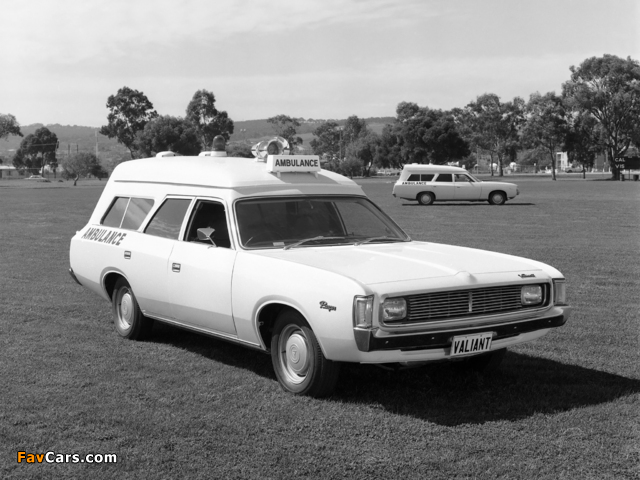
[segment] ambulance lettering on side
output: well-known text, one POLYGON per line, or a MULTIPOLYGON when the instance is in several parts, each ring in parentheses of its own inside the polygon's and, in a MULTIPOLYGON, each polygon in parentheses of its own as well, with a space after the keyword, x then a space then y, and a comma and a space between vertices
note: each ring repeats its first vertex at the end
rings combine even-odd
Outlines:
MULTIPOLYGON (((455 246, 414 241, 350 179, 323 169, 317 156, 290 155, 288 142, 278 136, 253 146, 255 159, 226 157, 223 138, 214 140, 215 150, 192 157, 163 152, 152 158, 128 161, 116 166, 86 226, 70 240, 70 274, 77 282, 111 302, 116 332, 125 339, 139 340, 151 336, 154 323, 159 322, 229 341, 269 354, 280 386, 289 393, 319 397, 330 395, 339 384, 340 365, 345 362, 412 366, 445 360, 481 370, 499 365, 507 348, 537 339, 567 322, 572 308, 567 305, 565 279, 557 269, 534 260, 455 246)), ((409 180, 406 176, 402 181, 422 189, 431 179, 409 180)), ((433 181, 439 175, 457 172, 433 172, 433 181)))

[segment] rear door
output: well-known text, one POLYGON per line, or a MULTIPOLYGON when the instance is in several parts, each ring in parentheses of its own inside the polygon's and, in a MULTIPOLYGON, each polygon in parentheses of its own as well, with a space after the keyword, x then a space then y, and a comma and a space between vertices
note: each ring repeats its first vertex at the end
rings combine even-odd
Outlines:
POLYGON ((127 237, 126 248, 124 252, 127 277, 131 286, 144 313, 164 318, 171 318, 172 314, 170 301, 167 288, 167 282, 169 259, 173 248, 177 244, 187 210, 192 202, 192 198, 178 197, 168 197, 156 211, 142 233, 135 233, 127 237))
POLYGON ((453 180, 453 174, 449 173, 439 173, 436 177, 433 183, 433 191, 436 197, 436 200, 455 200, 455 186, 453 180))

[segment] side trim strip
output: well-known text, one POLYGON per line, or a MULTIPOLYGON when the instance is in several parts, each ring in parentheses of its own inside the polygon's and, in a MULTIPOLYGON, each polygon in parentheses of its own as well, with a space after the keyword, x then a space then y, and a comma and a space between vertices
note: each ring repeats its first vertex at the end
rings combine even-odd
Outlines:
POLYGON ((187 330, 202 334, 232 343, 237 344, 263 352, 267 351, 260 345, 243 340, 231 335, 212 331, 202 328, 189 325, 176 320, 148 314, 145 313, 145 315, 158 321, 187 330))

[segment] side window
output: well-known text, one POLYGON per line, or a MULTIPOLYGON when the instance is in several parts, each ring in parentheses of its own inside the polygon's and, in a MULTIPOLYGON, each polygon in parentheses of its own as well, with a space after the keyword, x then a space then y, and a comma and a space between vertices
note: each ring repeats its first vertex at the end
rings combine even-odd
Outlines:
POLYGON ((116 197, 112 203, 110 207, 102 221, 102 225, 109 227, 120 228, 121 223, 129 201, 129 197, 116 197))
POLYGON ((154 201, 150 199, 140 198, 116 197, 102 221, 102 225, 117 228, 121 228, 131 230, 137 230, 140 226, 153 206, 154 201))
POLYGON ((408 177, 407 181, 420 181, 420 174, 412 174, 408 177))
POLYGON ((152 219, 147 226, 145 230, 146 234, 173 239, 178 239, 182 223, 191 201, 190 199, 167 199, 159 208, 152 219))
MULTIPOLYGON (((200 242, 197 237, 197 230, 200 228, 213 228, 214 232, 211 238, 218 247, 230 248, 231 244, 229 236, 227 221, 224 204, 218 202, 199 200, 193 210, 185 238, 186 242, 200 242)), ((211 245, 209 241, 204 241, 205 244, 211 245)))
POLYGON ((428 182, 432 181, 435 175, 433 174, 421 174, 420 176, 420 180, 424 182, 428 182))
POLYGON ((470 183, 471 181, 471 180, 467 175, 461 174, 456 174, 455 177, 455 181, 461 183, 470 183))
POLYGON ((439 174, 435 181, 438 182, 453 182, 452 174, 439 174))
POLYGON ((137 230, 142 224, 147 215, 153 206, 154 201, 150 199, 138 198, 131 198, 121 226, 124 229, 137 230))

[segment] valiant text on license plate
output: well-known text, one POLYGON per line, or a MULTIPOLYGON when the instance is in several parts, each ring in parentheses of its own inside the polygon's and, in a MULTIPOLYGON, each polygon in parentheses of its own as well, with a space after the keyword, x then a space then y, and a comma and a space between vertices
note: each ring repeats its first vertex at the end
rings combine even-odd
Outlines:
POLYGON ((453 337, 450 356, 458 356, 489 351, 491 346, 492 332, 479 334, 453 337))

